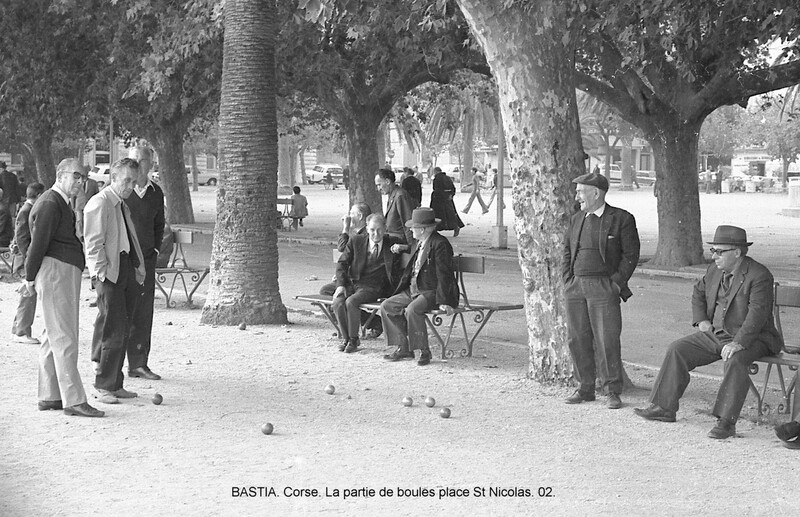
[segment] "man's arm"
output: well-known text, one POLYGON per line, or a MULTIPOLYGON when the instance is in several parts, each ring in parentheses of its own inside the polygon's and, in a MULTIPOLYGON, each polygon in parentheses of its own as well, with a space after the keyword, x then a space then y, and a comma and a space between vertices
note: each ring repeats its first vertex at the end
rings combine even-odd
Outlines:
POLYGON ((41 266, 44 257, 48 249, 49 244, 56 232, 60 221, 60 210, 57 204, 48 200, 43 200, 34 206, 29 219, 30 225, 31 239, 30 246, 28 247, 25 265, 26 281, 33 282, 41 266))
POLYGON ((626 212, 622 212, 622 216, 618 237, 620 239, 621 253, 621 259, 617 271, 612 274, 611 278, 617 285, 621 286, 626 285, 633 273, 638 263, 640 252, 640 241, 634 217, 630 214, 626 212))
POLYGON ((31 236, 28 218, 30 214, 30 210, 25 210, 23 209, 18 212, 15 224, 15 239, 20 255, 24 258, 26 255, 31 242, 31 236))
POLYGON ((348 284, 350 279, 349 272, 355 256, 354 243, 359 241, 357 239, 350 239, 344 249, 338 260, 336 268, 336 281, 337 289, 340 287, 344 288, 348 284))
POLYGON ((561 267, 562 279, 565 283, 571 278, 571 261, 572 257, 571 250, 571 242, 572 226, 574 223, 574 216, 571 220, 566 233, 562 249, 562 262, 561 267))
POLYGON ((452 291, 454 281, 453 252, 452 248, 447 240, 443 238, 432 243, 429 253, 434 255, 434 260, 437 278, 436 301, 437 305, 450 305, 449 295, 452 291))
MULTIPOLYGON (((163 192, 161 192, 154 190, 158 195, 156 197, 157 204, 156 213, 154 219, 154 225, 153 229, 154 233, 154 247, 156 252, 159 252, 163 240, 165 224, 165 213, 163 192)), ((146 250, 142 250, 144 254, 146 250)))
POLYGON ((108 259, 105 248, 105 242, 106 234, 105 229, 109 224, 106 207, 104 203, 98 202, 99 198, 93 197, 87 205, 84 211, 84 242, 86 258, 86 264, 91 277, 96 277, 102 281, 106 279, 106 272, 108 265, 108 259))
POLYGON ((749 299, 741 300, 740 295, 743 299, 741 288, 731 303, 747 303, 747 311, 744 321, 734 337, 734 341, 740 344, 745 348, 749 348, 754 341, 758 338, 768 320, 772 315, 772 311, 774 299, 774 283, 773 276, 768 270, 754 276, 750 282, 749 299))
POLYGON ((403 227, 406 238, 406 242, 410 244, 414 242, 412 230, 404 225, 404 224, 412 218, 412 205, 409 194, 404 190, 400 189, 400 191, 396 197, 395 202, 396 209, 400 217, 400 221, 403 227))
MULTIPOLYGON (((701 323, 709 321, 706 291, 707 286, 706 282, 710 280, 715 271, 717 270, 716 265, 712 264, 707 269, 706 274, 695 283, 692 296, 692 324, 699 327, 701 323)), ((702 327, 700 330, 706 331, 702 327)))

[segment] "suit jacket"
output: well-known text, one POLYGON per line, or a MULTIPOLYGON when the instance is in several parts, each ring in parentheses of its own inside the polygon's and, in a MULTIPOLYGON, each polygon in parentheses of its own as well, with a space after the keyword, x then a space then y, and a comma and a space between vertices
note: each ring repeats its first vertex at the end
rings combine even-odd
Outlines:
POLYGON ((408 193, 400 187, 396 187, 388 196, 385 216, 387 233, 399 237, 404 237, 404 244, 412 244, 414 240, 410 229, 405 226, 406 221, 411 220, 413 203, 408 193))
MULTIPOLYGON (((417 276, 417 287, 430 302, 439 305, 449 305, 454 308, 458 306, 459 298, 459 292, 453 264, 453 250, 448 240, 437 232, 433 232, 430 236, 423 251, 422 264, 417 276)), ((409 288, 414 267, 419 251, 419 243, 415 242, 411 250, 411 258, 406 266, 397 288, 393 294, 397 294, 409 288)))
MULTIPOLYGON (((628 286, 628 281, 638 263, 640 248, 639 236, 633 215, 622 209, 606 204, 600 223, 599 252, 606 266, 608 274, 612 281, 620 287, 620 296, 623 302, 633 295, 628 286)), ((563 249, 562 272, 562 277, 565 283, 574 276, 573 267, 577 251, 580 234, 586 215, 582 210, 571 216, 570 225, 563 249)))
POLYGON ((122 218, 124 210, 127 220, 127 226, 132 238, 130 254, 136 253, 140 262, 136 270, 136 280, 140 285, 144 283, 145 273, 144 259, 136 233, 136 229, 131 217, 127 206, 109 186, 102 190, 88 201, 84 211, 84 239, 87 265, 91 276, 96 276, 102 281, 107 280, 116 283, 119 276, 119 257, 125 242, 125 223, 122 218))
MULTIPOLYGON (((355 235, 349 240, 337 264, 336 275, 336 287, 358 284, 366 266, 371 242, 368 235, 364 233, 355 235)), ((383 239, 381 253, 383 257, 386 275, 386 286, 382 285, 369 287, 382 288, 387 286, 391 288, 395 285, 400 273, 399 256, 391 252, 391 245, 396 244, 403 244, 402 239, 386 234, 383 239)), ((386 289, 387 293, 390 289, 386 289)))
POLYGON ((349 233, 340 233, 337 242, 337 250, 340 252, 344 252, 346 246, 351 236, 358 235, 367 235, 366 226, 363 226, 353 233, 352 229, 349 233))
POLYGON ((13 239, 15 230, 13 217, 11 213, 9 205, 0 198, 0 246, 4 247, 8 247, 13 239))
POLYGON ((23 263, 29 246, 31 242, 31 236, 29 222, 29 217, 33 204, 26 201, 19 210, 15 223, 14 240, 16 244, 17 252, 23 259, 23 263))
MULTIPOLYGON (((773 354, 782 351, 783 341, 775 326, 773 317, 774 285, 773 276, 766 267, 746 255, 734 273, 723 320, 723 330, 734 337, 734 341, 748 349, 756 340, 765 343, 773 354)), ((694 288, 692 300, 693 325, 705 320, 713 322, 719 289, 723 276, 723 272, 712 263, 703 278, 697 282, 694 288)))

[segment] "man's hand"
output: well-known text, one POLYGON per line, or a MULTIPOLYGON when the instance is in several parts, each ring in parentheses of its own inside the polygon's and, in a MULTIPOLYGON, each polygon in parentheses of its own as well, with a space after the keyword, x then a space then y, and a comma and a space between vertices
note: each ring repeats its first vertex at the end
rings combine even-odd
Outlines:
POLYGON ((337 286, 335 290, 333 296, 334 299, 338 297, 346 297, 346 290, 344 286, 337 286))
POLYGON ((705 320, 698 323, 698 327, 700 331, 705 332, 709 332, 713 331, 713 326, 711 322, 707 320, 705 320))
POLYGON ((351 218, 349 214, 342 216, 343 228, 342 233, 349 233, 351 226, 351 218))
POLYGON ((724 346, 721 352, 722 361, 726 361, 732 357, 736 353, 744 349, 744 347, 738 343, 734 341, 724 346))
POLYGON ((31 281, 28 281, 18 286, 17 291, 21 296, 26 297, 35 296, 36 294, 35 287, 35 283, 31 281))
POLYGON ((455 314, 455 309, 448 305, 442 304, 440 305, 439 306, 439 310, 442 311, 447 312, 445 313, 449 316, 455 314))
POLYGON ((406 252, 409 250, 409 246, 407 245, 393 244, 390 249, 393 254, 397 254, 401 253, 406 252))

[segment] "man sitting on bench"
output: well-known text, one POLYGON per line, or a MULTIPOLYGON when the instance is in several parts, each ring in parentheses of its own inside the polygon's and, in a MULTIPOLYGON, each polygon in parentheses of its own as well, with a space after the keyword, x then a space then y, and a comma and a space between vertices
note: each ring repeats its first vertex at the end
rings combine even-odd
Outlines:
POLYGON ((413 350, 420 349, 421 353, 417 364, 423 366, 430 363, 431 355, 429 347, 425 313, 433 309, 439 309, 450 315, 458 305, 459 295, 453 264, 453 250, 448 240, 435 231, 440 219, 435 218, 433 208, 417 208, 412 213, 412 219, 406 222, 405 226, 411 228, 414 240, 410 259, 393 296, 382 302, 380 310, 388 345, 397 347, 393 353, 383 356, 386 360, 395 362, 406 358, 414 358, 413 350))
POLYGON ((736 435, 735 427, 749 388, 748 368, 753 361, 765 355, 772 355, 780 351, 783 345, 781 337, 775 326, 773 316, 773 276, 767 268, 746 255, 752 242, 747 242, 746 230, 734 226, 722 225, 717 227, 710 251, 715 264, 709 266, 704 277, 695 284, 692 299, 693 324, 699 331, 674 341, 668 349, 650 396, 650 407, 634 409, 636 414, 646 419, 667 422, 675 422, 679 401, 690 381, 689 372, 697 367, 713 363, 721 359, 725 362, 723 378, 712 413, 718 420, 708 435, 711 439, 725 439, 736 435))
POLYGON ((361 318, 360 304, 373 302, 389 294, 399 274, 399 256, 392 253, 392 245, 402 241, 386 234, 386 225, 384 217, 379 214, 372 214, 367 217, 367 234, 358 234, 350 237, 337 264, 336 277, 336 288, 333 296, 332 311, 336 317, 344 340, 338 349, 347 353, 356 352, 360 344, 359 333, 361 318))

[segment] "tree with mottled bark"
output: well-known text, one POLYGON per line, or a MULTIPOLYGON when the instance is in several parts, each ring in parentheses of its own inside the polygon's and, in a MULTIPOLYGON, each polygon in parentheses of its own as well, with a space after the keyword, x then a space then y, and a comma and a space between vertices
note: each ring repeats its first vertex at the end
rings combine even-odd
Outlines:
POLYGON ((585 28, 578 52, 577 86, 617 109, 623 118, 641 129, 653 149, 658 190, 659 238, 653 264, 678 266, 704 262, 697 183, 698 159, 698 137, 704 119, 719 106, 739 104, 745 106, 752 96, 793 85, 800 81, 800 11, 795 0, 743 0, 676 2, 660 0, 586 0, 578 17, 585 28))
POLYGON ((224 43, 219 127, 221 176, 217 194, 217 219, 213 241, 208 298, 203 308, 201 323, 221 325, 287 323, 287 313, 280 296, 278 281, 278 251, 275 221, 277 192, 278 140, 276 108, 275 46, 276 26, 276 8, 274 2, 259 0, 226 0, 224 7, 224 43))
POLYGON ((572 377, 572 364, 566 342, 566 319, 561 268, 563 238, 574 207, 570 180, 585 172, 573 77, 575 41, 578 29, 568 3, 552 0, 507 2, 498 4, 477 0, 457 0, 483 50, 499 89, 499 100, 512 176, 512 197, 529 341, 531 377, 539 381, 564 382, 572 377))

